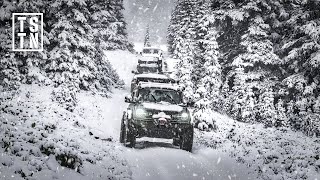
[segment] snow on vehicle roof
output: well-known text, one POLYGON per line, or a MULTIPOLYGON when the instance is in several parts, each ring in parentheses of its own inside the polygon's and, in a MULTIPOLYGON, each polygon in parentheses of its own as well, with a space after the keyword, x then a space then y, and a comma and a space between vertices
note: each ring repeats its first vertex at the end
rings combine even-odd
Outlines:
POLYGON ((160 48, 156 47, 145 47, 142 49, 155 49, 162 50, 160 48))
POLYGON ((139 58, 138 61, 140 60, 141 61, 158 61, 158 58, 153 56, 143 56, 139 58))
POLYGON ((161 79, 172 79, 167 76, 168 75, 153 73, 145 73, 143 74, 138 74, 133 77, 134 79, 141 78, 146 78, 161 79))
POLYGON ((147 82, 140 82, 139 85, 140 88, 154 88, 167 89, 174 90, 178 90, 181 88, 178 85, 170 83, 163 83, 147 82))
POLYGON ((158 68, 158 64, 154 64, 156 63, 152 64, 140 64, 137 66, 142 67, 147 67, 154 68, 158 68))

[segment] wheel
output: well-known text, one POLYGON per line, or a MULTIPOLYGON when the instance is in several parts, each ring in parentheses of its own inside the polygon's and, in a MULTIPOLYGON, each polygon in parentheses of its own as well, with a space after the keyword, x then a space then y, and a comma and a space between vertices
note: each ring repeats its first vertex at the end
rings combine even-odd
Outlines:
POLYGON ((121 123, 120 138, 120 143, 124 143, 124 141, 125 133, 126 133, 124 120, 126 115, 125 111, 123 114, 122 120, 121 118, 121 123))
POLYGON ((133 129, 131 128, 133 127, 128 127, 127 129, 126 127, 126 131, 125 135, 126 135, 124 139, 125 139, 125 146, 128 147, 134 148, 136 143, 136 135, 133 129))
POLYGON ((193 136, 194 132, 193 127, 190 127, 186 129, 182 135, 180 139, 180 149, 182 149, 190 152, 192 151, 193 141, 193 136))
POLYGON ((135 147, 136 140, 136 136, 134 132, 133 128, 128 126, 126 121, 127 121, 126 113, 124 111, 123 117, 121 123, 120 139, 120 143, 122 143, 127 147, 135 147))

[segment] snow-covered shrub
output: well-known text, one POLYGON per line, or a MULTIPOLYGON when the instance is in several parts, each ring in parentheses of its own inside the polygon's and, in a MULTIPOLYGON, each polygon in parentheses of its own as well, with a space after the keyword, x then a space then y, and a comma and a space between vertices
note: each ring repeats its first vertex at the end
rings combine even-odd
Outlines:
MULTIPOLYGON (((207 131, 216 130, 217 128, 215 122, 214 115, 214 111, 208 108, 202 109, 199 108, 196 112, 193 113, 193 115, 195 126, 196 127, 201 130, 203 131, 207 131)), ((196 106, 197 108, 197 105, 196 106)))
POLYGON ((82 160, 76 155, 70 152, 68 153, 59 153, 55 155, 56 159, 60 165, 65 167, 73 169, 77 172, 80 172, 80 168, 82 164, 82 160))
POLYGON ((287 113, 285 107, 284 108, 284 103, 282 99, 279 99, 276 105, 275 105, 277 116, 276 114, 275 123, 275 127, 289 127, 289 118, 287 117, 287 113))
POLYGON ((52 95, 52 100, 57 102, 62 105, 61 106, 70 111, 73 111, 74 109, 77 104, 77 99, 76 94, 78 90, 74 85, 65 83, 63 84, 53 90, 52 95))
MULTIPOLYGON (((21 83, 21 80, 23 77, 19 70, 20 62, 16 60, 15 56, 12 54, 8 54, 3 56, 0 58, 0 86, 2 86, 7 90, 13 90, 18 88, 21 83)), ((0 53, 0 57, 1 55, 3 53, 0 53)))
POLYGON ((263 93, 262 93, 259 99, 259 101, 257 105, 258 111, 258 117, 260 118, 257 120, 263 123, 267 126, 269 127, 273 127, 275 125, 276 115, 276 110, 274 106, 274 97, 273 92, 269 89, 268 89, 263 93))

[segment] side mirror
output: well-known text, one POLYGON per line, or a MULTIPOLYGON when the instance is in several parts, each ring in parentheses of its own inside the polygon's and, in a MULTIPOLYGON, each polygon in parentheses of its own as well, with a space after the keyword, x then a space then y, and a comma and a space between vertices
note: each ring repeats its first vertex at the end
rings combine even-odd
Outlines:
POLYGON ((132 100, 132 96, 130 95, 126 95, 125 98, 125 102, 128 103, 132 103, 133 101, 132 100))
POLYGON ((138 72, 134 70, 132 70, 131 73, 136 74, 138 74, 138 72))
POLYGON ((194 101, 189 101, 186 103, 187 107, 193 107, 195 103, 194 101))

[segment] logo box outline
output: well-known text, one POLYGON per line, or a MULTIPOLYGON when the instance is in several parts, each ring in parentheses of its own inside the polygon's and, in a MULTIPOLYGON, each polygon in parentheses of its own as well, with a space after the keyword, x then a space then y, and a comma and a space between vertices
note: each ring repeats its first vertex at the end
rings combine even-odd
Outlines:
POLYGON ((22 52, 27 51, 43 51, 43 35, 44 31, 43 26, 43 13, 12 13, 12 51, 17 51, 21 52, 22 50, 22 52), (40 16, 41 18, 41 39, 40 37, 41 41, 41 48, 39 49, 16 49, 15 46, 15 19, 14 17, 18 15, 25 16, 40 16))

